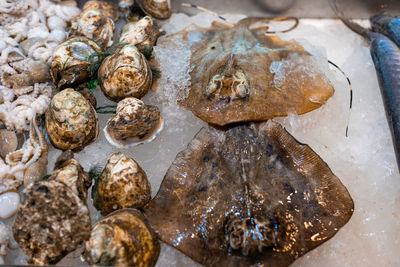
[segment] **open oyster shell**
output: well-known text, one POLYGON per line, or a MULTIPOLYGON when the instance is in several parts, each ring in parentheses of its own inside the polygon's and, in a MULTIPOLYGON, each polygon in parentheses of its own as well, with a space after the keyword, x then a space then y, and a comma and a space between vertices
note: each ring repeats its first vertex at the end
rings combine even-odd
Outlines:
POLYGON ((93 57, 91 62, 88 58, 92 55, 101 52, 101 48, 92 40, 86 37, 74 37, 59 45, 55 50, 51 64, 51 68, 50 73, 54 84, 61 89, 68 87, 73 87, 90 79, 89 78, 88 67, 97 60, 97 57, 93 57))
POLYGON ((117 106, 116 115, 111 116, 106 125, 104 132, 107 140, 113 145, 122 148, 124 148, 150 142, 156 138, 163 128, 163 121, 159 110, 156 106, 146 105, 141 100, 130 97, 119 102, 117 106))
POLYGON ((101 88, 104 94, 110 99, 114 101, 118 101, 127 97, 131 97, 142 98, 147 93, 151 86, 152 82, 152 75, 151 70, 147 61, 143 54, 139 52, 137 48, 133 45, 125 45, 119 49, 112 55, 106 58, 101 65, 98 72, 98 76, 101 88))
POLYGON ((79 151, 92 142, 98 135, 98 119, 95 110, 87 100, 79 93, 70 88, 68 88, 55 95, 51 101, 49 107, 46 112, 46 131, 51 142, 57 148, 64 150, 70 149, 74 151, 79 151))
POLYGON ((172 12, 171 7, 170 0, 138 0, 136 1, 142 10, 148 15, 153 17, 157 19, 167 19, 171 16, 172 12))
POLYGON ((142 207, 150 201, 151 197, 151 187, 145 172, 135 160, 126 156, 123 154, 118 152, 111 155, 100 177, 95 182, 92 192, 93 204, 97 209, 101 210, 102 214, 107 214, 118 209, 127 208, 138 208, 142 207))
POLYGON ((84 36, 89 38, 93 40, 103 48, 110 47, 113 43, 114 32, 115 28, 114 21, 109 17, 103 14, 101 10, 86 9, 73 19, 71 26, 71 36, 84 36))
POLYGON ((134 22, 127 23, 122 29, 120 36, 120 43, 128 43, 137 47, 141 51, 148 49, 152 50, 154 45, 156 44, 157 40, 161 33, 157 27, 155 26, 152 17, 146 16, 138 21, 134 22))
POLYGON ((91 265, 98 266, 139 266, 143 267, 148 266, 153 266, 156 264, 160 250, 160 246, 158 240, 153 231, 146 221, 143 215, 138 211, 134 209, 123 209, 111 213, 96 224, 90 234, 90 238, 86 243, 84 252, 81 257, 91 265))

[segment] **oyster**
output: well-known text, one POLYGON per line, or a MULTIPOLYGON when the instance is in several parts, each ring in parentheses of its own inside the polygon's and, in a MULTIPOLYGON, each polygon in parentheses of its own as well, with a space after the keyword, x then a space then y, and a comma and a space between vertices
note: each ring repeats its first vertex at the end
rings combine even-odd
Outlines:
POLYGON ((156 44, 157 40, 161 33, 157 27, 155 26, 152 17, 146 16, 138 21, 134 22, 127 23, 122 29, 120 36, 120 43, 128 43, 137 47, 139 51, 144 51, 142 50, 148 49, 152 50, 154 45, 156 44))
POLYGON ((60 89, 77 85, 86 81, 89 79, 88 67, 99 59, 95 55, 91 60, 91 56, 101 52, 101 48, 93 41, 86 37, 74 37, 56 47, 52 60, 50 73, 54 84, 60 89))
POLYGON ((114 101, 118 101, 127 97, 131 97, 142 98, 147 93, 151 86, 152 82, 152 75, 151 70, 147 61, 143 54, 139 52, 137 48, 133 45, 126 45, 114 51, 116 52, 104 60, 101 65, 98 72, 98 76, 101 88, 104 94, 110 99, 114 101))
POLYGON ((91 1, 87 1, 83 7, 82 13, 85 11, 89 10, 93 10, 98 11, 102 14, 112 19, 114 22, 118 20, 119 14, 117 6, 112 2, 108 1, 101 1, 89 0, 91 1))
POLYGON ((133 266, 150 267, 156 265, 160 250, 160 246, 157 238, 141 213, 134 209, 123 209, 111 213, 96 224, 90 234, 90 238, 86 243, 84 252, 81 257, 91 265, 100 266, 133 266))
POLYGON ((171 16, 172 12, 171 7, 170 0, 137 0, 137 3, 144 12, 148 15, 157 19, 167 19, 171 16))
POLYGON ((144 171, 135 160, 125 156, 124 154, 118 152, 111 155, 100 177, 95 182, 92 191, 93 204, 97 209, 101 210, 102 214, 107 214, 118 209, 129 208, 138 208, 142 207, 150 201, 151 197, 151 186, 144 171))
POLYGON ((75 160, 75 159, 71 158, 66 160, 61 163, 56 164, 58 167, 47 180, 50 181, 55 180, 64 184, 68 186, 75 194, 79 196, 82 201, 86 201, 87 197, 88 189, 92 182, 87 173, 83 169, 81 165, 75 160))
POLYGON ((82 200, 69 188, 63 183, 55 180, 51 180, 30 184, 26 189, 25 199, 23 205, 19 210, 13 228, 13 234, 20 247, 28 257, 28 264, 43 265, 55 264, 64 256, 68 253, 76 249, 81 243, 89 238, 91 226, 88 208, 82 200))
POLYGON ((163 127, 163 121, 159 110, 156 106, 146 105, 141 100, 130 97, 131 98, 126 98, 118 103, 116 111, 116 115, 111 116, 106 125, 104 132, 107 140, 113 145, 122 148, 129 146, 133 146, 149 142, 155 139, 156 137, 161 131, 163 127))
POLYGON ((98 120, 97 115, 94 109, 91 105, 81 94, 70 88, 68 88, 56 94, 51 101, 49 107, 46 112, 46 124, 45 122, 46 131, 51 142, 57 148, 64 150, 70 149, 74 151, 80 151, 87 145, 94 141, 98 134, 98 120))
POLYGON ((112 46, 113 42, 114 32, 115 28, 114 21, 109 17, 105 15, 99 10, 86 9, 76 16, 71 23, 71 36, 84 36, 93 40, 98 44, 104 49, 108 47, 112 46))
POLYGON ((278 123, 269 121, 247 125, 238 125, 222 131, 212 127, 202 128, 185 150, 179 153, 169 169, 156 196, 145 208, 145 215, 161 240, 178 249, 196 261, 207 266, 289 266, 294 260, 333 237, 349 220, 354 210, 354 204, 348 191, 323 160, 308 146, 297 141, 278 123))

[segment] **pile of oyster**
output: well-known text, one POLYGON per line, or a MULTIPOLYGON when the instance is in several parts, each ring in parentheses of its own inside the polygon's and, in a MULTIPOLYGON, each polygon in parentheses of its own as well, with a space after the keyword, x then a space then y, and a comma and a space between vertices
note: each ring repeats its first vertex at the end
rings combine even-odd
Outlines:
MULTIPOLYGON (((43 126, 47 133, 47 137, 54 147, 64 151, 58 159, 54 171, 50 176, 43 173, 28 184, 24 192, 24 202, 18 211, 13 229, 14 238, 28 257, 28 264, 46 265, 54 264, 87 240, 82 258, 92 265, 141 266, 154 266, 157 260, 160 248, 158 240, 142 214, 135 209, 143 208, 151 199, 151 188, 146 174, 136 161, 120 153, 111 155, 103 171, 98 175, 86 173, 81 166, 73 157, 73 152, 78 152, 95 141, 99 133, 99 126, 96 108, 96 99, 90 88, 97 83, 107 98, 117 102, 116 112, 109 120, 104 130, 108 141, 118 147, 123 147, 140 144, 152 141, 162 129, 163 123, 159 109, 155 106, 147 105, 139 99, 147 94, 153 83, 153 74, 148 60, 161 32, 153 19, 167 19, 171 14, 171 9, 168 1, 137 1, 134 7, 132 1, 119 1, 119 6, 107 1, 87 1, 81 13, 72 20, 68 39, 56 48, 51 63, 50 74, 52 81, 59 92, 54 95, 45 114, 43 126), (93 179, 94 181, 92 195, 94 206, 107 216, 97 223, 92 230, 86 199, 93 179), (121 31, 119 42, 114 41, 115 24, 118 19, 130 20, 121 31)), ((0 152, 5 155, 16 148, 2 147, 0 152)), ((9 192, 9 199, 17 198, 19 204, 19 195, 9 192)), ((4 210, 6 217, 15 212, 16 208, 11 211, 4 210)), ((44 166, 47 165, 47 151, 44 166)))

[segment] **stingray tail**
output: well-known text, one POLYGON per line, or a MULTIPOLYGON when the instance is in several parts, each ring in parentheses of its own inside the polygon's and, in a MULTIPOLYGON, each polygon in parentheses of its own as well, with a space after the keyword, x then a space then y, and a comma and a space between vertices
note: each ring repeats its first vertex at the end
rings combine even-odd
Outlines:
POLYGON ((370 30, 365 28, 358 24, 345 17, 343 13, 337 8, 337 0, 330 0, 330 5, 335 14, 345 25, 351 29, 351 30, 367 39, 369 38, 370 30))

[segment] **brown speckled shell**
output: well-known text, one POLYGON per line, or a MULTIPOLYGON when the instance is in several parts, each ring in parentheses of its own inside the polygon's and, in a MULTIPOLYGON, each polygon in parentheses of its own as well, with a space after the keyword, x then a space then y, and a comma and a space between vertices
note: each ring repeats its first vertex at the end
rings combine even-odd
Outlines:
POLYGON ((51 142, 57 148, 64 150, 70 149, 74 151, 80 151, 87 145, 94 141, 98 134, 98 119, 95 110, 87 100, 79 93, 70 88, 68 88, 55 95, 51 101, 49 107, 46 112, 46 131, 51 142))
POLYGON ((113 40, 115 27, 114 21, 109 17, 105 15, 99 10, 86 9, 73 19, 71 23, 71 29, 70 36, 84 36, 89 38, 93 40, 103 48, 109 47, 113 44, 113 40))
POLYGON ((87 1, 83 7, 82 13, 87 10, 96 10, 100 12, 106 16, 110 17, 113 21, 117 21, 119 14, 117 6, 112 2, 108 1, 98 1, 90 0, 92 1, 87 1))
POLYGON ((122 29, 120 36, 120 43, 128 43, 134 45, 141 51, 148 49, 152 50, 154 45, 156 44, 157 40, 161 33, 157 27, 155 26, 152 17, 146 16, 138 21, 134 22, 127 23, 122 29))
POLYGON ((151 86, 152 82, 152 73, 146 58, 140 53, 134 45, 125 45, 119 49, 112 55, 105 59, 99 69, 98 76, 101 88, 104 94, 110 99, 114 101, 118 101, 128 97, 142 98, 147 93, 151 86))
POLYGON ((92 230, 90 238, 86 243, 84 252, 81 256, 91 265, 133 266, 148 267, 155 266, 160 252, 160 247, 158 239, 142 214, 138 211, 134 209, 125 209, 116 211, 110 214, 97 223, 92 230))
POLYGON ((79 196, 81 200, 85 202, 87 198, 88 189, 91 185, 92 182, 87 173, 83 169, 81 165, 74 159, 69 159, 63 163, 58 169, 54 171, 47 181, 55 180, 64 184, 68 186, 75 194, 79 196))
POLYGON ((89 80, 88 68, 92 63, 88 61, 88 57, 92 54, 101 52, 101 48, 97 44, 97 43, 85 37, 74 37, 57 46, 53 56, 50 73, 54 84, 61 89, 74 86, 89 80))
POLYGON ((151 197, 151 186, 144 171, 137 162, 121 153, 113 153, 109 159, 100 177, 95 182, 92 192, 93 201, 94 205, 97 209, 101 210, 102 214, 107 214, 118 209, 127 208, 138 208, 142 207, 150 201, 151 197))
POLYGON ((169 0, 161 1, 163 2, 158 2, 154 0, 137 0, 137 2, 141 9, 148 15, 153 17, 157 19, 168 19, 172 14, 172 12, 169 0))
POLYGON ((64 184, 54 180, 31 184, 27 189, 24 203, 19 210, 13 228, 14 237, 20 247, 29 258, 27 263, 38 265, 47 265, 56 263, 69 252, 74 250, 85 240, 89 239, 91 226, 89 212, 84 202, 71 190, 64 184))
POLYGON ((105 130, 106 136, 110 143, 114 143, 123 146, 133 145, 136 143, 144 143, 153 140, 157 134, 162 130, 162 120, 159 109, 155 106, 149 105, 145 105, 142 100, 130 97, 119 102, 117 106, 116 115, 111 116, 107 122, 105 130))

